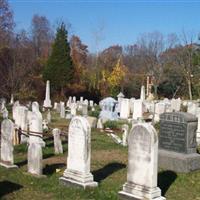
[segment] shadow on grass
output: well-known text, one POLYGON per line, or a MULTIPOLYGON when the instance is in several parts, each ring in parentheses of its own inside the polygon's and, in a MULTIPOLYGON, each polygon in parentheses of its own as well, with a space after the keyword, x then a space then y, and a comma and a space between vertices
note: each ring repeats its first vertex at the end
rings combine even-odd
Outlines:
POLYGON ((169 188, 176 179, 177 178, 177 174, 175 172, 169 170, 165 171, 159 172, 158 177, 158 185, 160 188, 162 192, 162 195, 166 195, 165 194, 169 188))
POLYGON ((22 187, 23 189, 23 186, 9 181, 1 181, 0 184, 0 189, 1 187, 0 192, 0 198, 3 197, 3 196, 13 192, 21 189, 22 187))
POLYGON ((64 163, 58 163, 49 165, 47 164, 43 170, 43 174, 47 175, 51 175, 56 172, 56 169, 60 169, 66 166, 66 164, 64 163))
POLYGON ((49 141, 51 141, 53 140, 53 136, 48 137, 42 139, 46 142, 49 141))
POLYGON ((117 171, 121 169, 126 167, 126 165, 120 163, 114 162, 115 163, 110 163, 106 165, 102 168, 92 172, 92 173, 94 176, 94 180, 100 183, 103 180, 116 171, 117 171))

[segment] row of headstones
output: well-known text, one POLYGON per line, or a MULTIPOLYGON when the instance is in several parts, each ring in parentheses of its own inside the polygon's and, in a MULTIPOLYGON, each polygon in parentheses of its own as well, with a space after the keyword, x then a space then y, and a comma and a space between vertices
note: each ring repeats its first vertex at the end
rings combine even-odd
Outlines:
MULTIPOLYGON (((161 192, 157 185, 157 176, 158 144, 158 136, 153 126, 145 123, 141 124, 138 124, 133 127, 128 137, 128 166, 127 181, 123 186, 123 190, 118 193, 122 197, 147 198, 152 199, 156 198, 161 199, 165 199, 161 196, 161 192)), ((93 176, 90 171, 91 149, 91 128, 87 120, 84 117, 78 116, 72 119, 69 126, 68 143, 68 148, 67 167, 63 175, 60 179, 63 182, 67 185, 76 185, 84 187, 82 188, 92 187, 96 187, 98 184, 93 180, 93 176)), ((33 174, 42 175, 42 148, 45 144, 41 137, 35 134, 31 134, 29 137, 28 158, 28 172, 33 174)), ((13 148, 11 138, 14 127, 12 121, 8 119, 4 119, 2 123, 1 160, 13 163, 13 148)), ((34 119, 32 124, 38 123, 38 121, 34 119)), ((0 163, 5 166, 7 162, 0 163)), ((58 137, 58 130, 55 131, 58 137)))
POLYGON ((77 114, 77 111, 81 111, 82 113, 82 115, 86 116, 88 113, 88 107, 91 107, 92 110, 94 110, 94 107, 95 105, 93 100, 88 101, 87 99, 83 100, 83 96, 82 98, 81 96, 79 101, 76 101, 76 97, 73 97, 73 98, 70 96, 66 104, 64 104, 66 103, 61 101, 60 103, 55 102, 54 105, 54 110, 55 110, 59 113, 61 118, 65 118, 70 119, 77 114))
POLYGON ((157 122, 159 121, 159 115, 165 112, 169 112, 176 111, 174 112, 180 111, 181 107, 181 103, 182 103, 180 98, 176 99, 168 100, 170 99, 165 99, 161 101, 155 101, 145 100, 142 90, 141 91, 141 95, 140 99, 131 98, 131 99, 126 98, 125 99, 123 94, 121 92, 118 96, 118 98, 117 102, 114 98, 108 97, 99 102, 99 104, 102 110, 100 114, 100 117, 104 119, 115 120, 119 118, 124 119, 130 119, 132 113, 132 118, 133 120, 137 120, 143 118, 143 114, 146 112, 152 113, 151 119, 152 118, 153 120, 154 117, 154 121, 157 122))
MULTIPOLYGON (((121 197, 126 199, 128 197, 133 198, 162 199, 166 199, 161 196, 161 190, 157 186, 157 174, 158 147, 158 137, 156 132, 154 128, 150 124, 142 123, 134 126, 131 131, 128 137, 128 165, 127 182, 123 186, 123 190, 118 193, 121 197)), ((95 187, 99 184, 93 180, 93 176, 90 171, 91 149, 91 129, 89 124, 87 120, 83 117, 77 116, 72 119, 69 126, 68 144, 68 148, 67 167, 60 179, 65 185, 75 185, 80 186, 84 188, 91 187, 95 187)))
MULTIPOLYGON (((35 175, 42 175, 42 147, 45 147, 45 143, 42 138, 42 134, 39 134, 38 131, 41 131, 41 126, 42 122, 40 117, 38 116, 36 112, 35 111, 32 115, 29 135, 26 134, 26 138, 28 138, 27 142, 28 144, 28 172, 35 175)), ((13 140, 15 132, 15 128, 14 124, 11 120, 4 116, 6 118, 2 121, 1 126, 1 154, 0 165, 5 167, 8 168, 17 168, 18 166, 14 164, 14 158, 13 153, 14 147, 13 140)), ((57 129, 57 128, 52 131, 54 139, 54 148, 55 154, 61 154, 63 153, 63 149, 60 135, 61 133, 60 129, 57 129)))

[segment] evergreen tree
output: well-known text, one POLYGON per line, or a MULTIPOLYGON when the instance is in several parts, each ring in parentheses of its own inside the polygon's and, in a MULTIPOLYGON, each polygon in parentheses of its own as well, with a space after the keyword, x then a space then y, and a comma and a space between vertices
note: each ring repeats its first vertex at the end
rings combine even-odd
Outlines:
POLYGON ((62 96, 63 94, 64 96, 64 87, 72 80, 74 71, 72 61, 70 54, 70 46, 67 39, 68 34, 64 23, 62 23, 57 29, 56 37, 52 47, 52 52, 47 62, 47 64, 44 70, 43 75, 44 80, 50 80, 51 84, 53 88, 60 91, 62 96))

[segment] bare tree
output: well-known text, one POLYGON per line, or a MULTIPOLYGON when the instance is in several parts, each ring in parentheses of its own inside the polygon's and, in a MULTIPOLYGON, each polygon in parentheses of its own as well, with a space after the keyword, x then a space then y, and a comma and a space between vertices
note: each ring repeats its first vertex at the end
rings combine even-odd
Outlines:
POLYGON ((142 35, 138 38, 137 45, 137 55, 140 59, 141 64, 146 68, 145 71, 149 74, 153 75, 154 77, 154 91, 157 96, 157 89, 159 84, 162 77, 162 63, 160 60, 160 55, 163 50, 164 50, 165 44, 164 38, 162 34, 159 32, 153 32, 151 33, 147 33, 142 35))
POLYGON ((34 45, 35 53, 36 57, 42 57, 46 58, 48 57, 50 53, 51 45, 53 38, 53 32, 51 28, 50 23, 46 17, 44 16, 34 15, 32 19, 31 30, 33 43, 34 45))
POLYGON ((13 13, 9 6, 8 1, 6 0, 0 0, 0 44, 1 46, 8 45, 8 42, 9 44, 12 38, 12 35, 14 26, 13 13))

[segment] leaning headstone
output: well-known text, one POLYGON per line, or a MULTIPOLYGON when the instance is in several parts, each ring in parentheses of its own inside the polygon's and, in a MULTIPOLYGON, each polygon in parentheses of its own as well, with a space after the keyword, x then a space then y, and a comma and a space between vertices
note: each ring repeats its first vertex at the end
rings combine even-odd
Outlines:
POLYGON ((13 144, 14 128, 14 123, 4 115, 5 119, 2 121, 1 126, 1 154, 0 165, 5 167, 8 168, 17 168, 16 164, 15 166, 14 164, 13 153, 14 147, 13 149, 13 144))
POLYGON ((52 107, 50 97, 50 82, 51 81, 47 80, 46 85, 46 91, 45 98, 43 106, 45 108, 51 108, 52 107))
POLYGON ((139 123, 132 128, 129 134, 128 139, 128 165, 127 182, 123 186, 123 190, 119 192, 120 199, 127 200, 127 199, 132 200, 165 200, 165 198, 161 196, 161 191, 159 187, 157 187, 157 178, 158 168, 157 164, 158 158, 158 139, 156 131, 152 125, 144 123, 139 123))
POLYGON ((196 140, 197 118, 193 115, 188 113, 180 112, 173 112, 171 113, 165 113, 160 116, 160 123, 159 146, 159 166, 164 169, 172 170, 178 172, 189 172, 195 170, 200 169, 200 155, 196 153, 196 149, 197 145, 196 140))
POLYGON ((52 134, 53 132, 54 142, 54 150, 55 154, 62 154, 63 152, 62 142, 60 136, 61 132, 60 129, 56 128, 54 130, 53 128, 52 134))
POLYGON ((59 180, 64 183, 66 186, 73 185, 85 188, 90 187, 95 187, 99 184, 93 180, 93 176, 90 171, 91 149, 91 130, 90 126, 88 122, 85 118, 80 116, 75 116, 71 121, 69 126, 68 143, 68 149, 67 168, 64 172, 63 176, 59 180))
POLYGON ((36 175, 41 176, 42 174, 42 147, 46 146, 45 145, 45 143, 42 138, 42 118, 39 113, 38 114, 36 109, 35 111, 35 107, 33 107, 33 111, 31 117, 30 126, 30 130, 29 134, 30 134, 28 142, 29 146, 28 147, 28 172, 34 175, 36 175))

